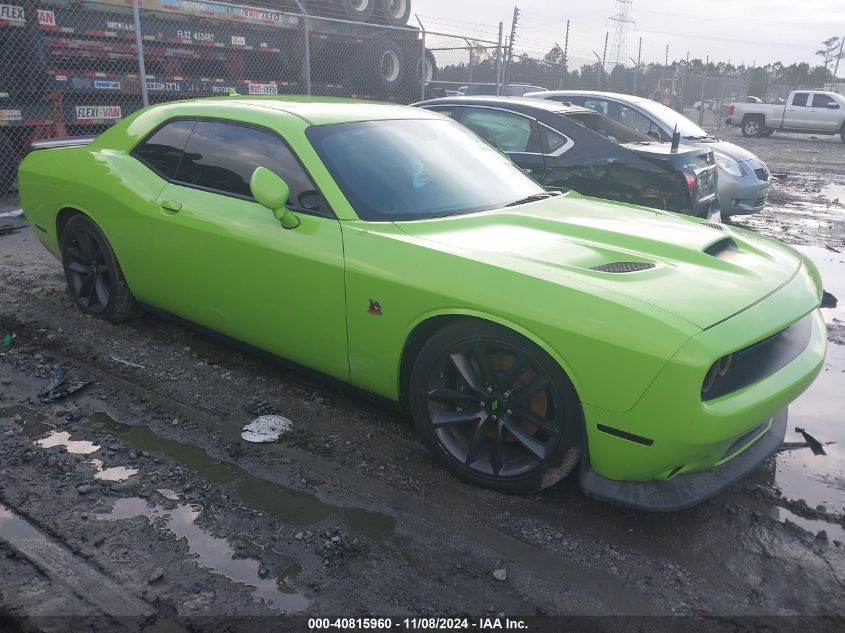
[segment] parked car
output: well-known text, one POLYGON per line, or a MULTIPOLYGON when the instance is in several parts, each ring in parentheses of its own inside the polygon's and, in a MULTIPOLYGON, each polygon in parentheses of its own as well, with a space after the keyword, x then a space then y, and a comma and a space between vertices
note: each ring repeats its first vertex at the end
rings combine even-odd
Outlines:
MULTIPOLYGON (((467 96, 495 96, 497 93, 497 85, 490 83, 483 83, 481 84, 472 84, 462 88, 462 95, 467 96)), ((507 84, 503 89, 503 96, 522 96, 529 92, 541 92, 547 90, 546 88, 525 84, 517 84, 507 84)))
POLYGON ((428 448, 464 480, 508 492, 529 492, 551 486, 579 466, 583 490, 600 498, 641 508, 668 510, 691 506, 748 474, 782 445, 787 423, 786 407, 811 383, 823 365, 826 343, 819 273, 801 254, 771 239, 677 215, 544 190, 498 152, 447 117, 408 107, 335 100, 236 97, 177 101, 152 106, 123 119, 87 145, 37 142, 20 167, 21 204, 35 235, 63 264, 70 295, 83 313, 115 323, 131 320, 146 306, 407 406, 428 448))
POLYGON ((824 135, 838 135, 845 143, 845 97, 837 93, 805 90, 792 92, 785 105, 754 103, 734 103, 729 106, 727 124, 741 128, 743 135, 751 137, 768 136, 775 132, 810 133, 824 135))
POLYGON ((543 186, 572 189, 585 195, 627 202, 709 218, 718 213, 718 201, 716 195, 717 175, 712 152, 706 149, 688 147, 674 152, 670 144, 661 142, 588 109, 532 99, 495 97, 454 97, 426 101, 415 105, 451 116, 508 156, 543 186))
POLYGON ((765 163, 752 153, 736 145, 714 137, 683 115, 665 106, 645 98, 615 93, 568 90, 536 93, 528 93, 527 97, 544 99, 581 105, 595 109, 615 120, 626 124, 656 139, 666 141, 671 139, 675 129, 680 133, 682 145, 707 148, 713 151, 718 169, 718 193, 722 217, 755 213, 765 208, 770 188, 770 173, 765 163))

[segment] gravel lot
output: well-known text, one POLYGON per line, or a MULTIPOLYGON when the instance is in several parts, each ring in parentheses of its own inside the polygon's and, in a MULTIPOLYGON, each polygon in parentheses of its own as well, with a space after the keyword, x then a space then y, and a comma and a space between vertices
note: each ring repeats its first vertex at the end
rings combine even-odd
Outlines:
MULTIPOLYGON (((571 478, 543 494, 527 497, 506 496, 470 487, 450 477, 424 450, 407 418, 343 388, 243 354, 195 332, 150 315, 119 328, 81 315, 65 295, 62 269, 20 220, 0 220, 22 229, 0 236, 0 336, 14 335, 10 345, 0 347, 0 630, 68 630, 66 621, 48 616, 93 617, 94 630, 255 631, 255 617, 299 613, 315 615, 644 615, 799 615, 802 628, 842 630, 842 621, 807 619, 802 616, 845 614, 845 337, 843 308, 825 309, 831 337, 828 362, 817 383, 791 408, 790 427, 802 426, 827 445, 824 457, 803 449, 781 453, 747 481, 695 509, 670 515, 654 515, 617 508, 585 498, 571 478), (294 432, 275 444, 250 445, 239 438, 240 428, 254 417, 242 407, 253 398, 269 403, 294 422, 294 432), (70 380, 94 381, 80 392, 51 405, 37 399, 58 364, 70 380)), ((845 299, 845 147, 839 140, 784 135, 746 140, 730 129, 723 136, 759 154, 775 176, 770 208, 736 223, 800 246, 819 264, 829 292, 845 299)), ((273 630, 287 630, 277 617, 273 630)))

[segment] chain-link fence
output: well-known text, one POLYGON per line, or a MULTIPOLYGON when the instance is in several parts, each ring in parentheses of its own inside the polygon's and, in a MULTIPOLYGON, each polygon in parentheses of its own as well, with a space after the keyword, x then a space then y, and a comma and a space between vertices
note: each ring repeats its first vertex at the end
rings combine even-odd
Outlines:
POLYGON ((462 37, 428 31, 409 23, 412 0, 250 0, 249 4, 194 0, 0 0, 0 196, 14 191, 17 166, 31 141, 57 136, 95 134, 147 104, 177 99, 229 95, 272 95, 301 94, 374 99, 406 104, 459 91, 460 87, 481 81, 496 84, 502 57, 501 41, 468 40, 462 37))

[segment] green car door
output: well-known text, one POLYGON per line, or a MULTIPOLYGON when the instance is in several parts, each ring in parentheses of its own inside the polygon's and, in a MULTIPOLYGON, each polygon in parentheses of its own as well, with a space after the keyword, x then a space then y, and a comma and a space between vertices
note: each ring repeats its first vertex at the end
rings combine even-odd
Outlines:
POLYGON ((164 141, 160 137, 169 131, 165 125, 132 153, 160 173, 165 169, 155 161, 177 161, 176 170, 159 195, 149 223, 149 247, 157 255, 147 260, 158 272, 152 300, 155 306, 198 324, 304 365, 348 381, 348 372, 342 236, 340 225, 288 146, 275 132, 257 127, 218 120, 178 120, 168 125, 189 129, 184 151, 169 142, 186 134, 176 128, 164 141), (295 231, 283 228, 271 211, 252 200, 248 180, 258 166, 266 167, 284 179, 291 188, 290 207, 302 221, 295 231))

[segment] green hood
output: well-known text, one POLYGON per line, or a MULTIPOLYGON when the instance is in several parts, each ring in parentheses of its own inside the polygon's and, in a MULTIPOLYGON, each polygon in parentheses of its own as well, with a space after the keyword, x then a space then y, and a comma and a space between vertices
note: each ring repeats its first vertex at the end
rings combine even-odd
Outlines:
POLYGON ((458 254, 556 282, 575 277, 596 287, 642 301, 677 315, 704 330, 768 296, 791 279, 802 266, 802 258, 774 240, 719 225, 710 225, 673 214, 567 194, 535 203, 490 212, 396 224, 406 234, 458 254), (639 264, 640 271, 618 273, 593 268, 623 262, 639 264))

